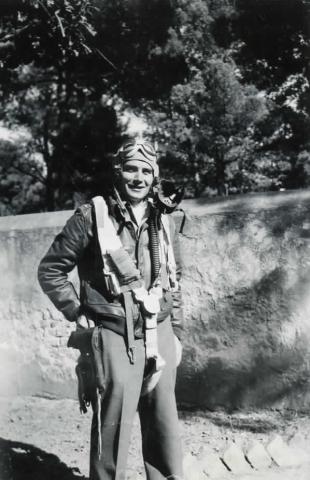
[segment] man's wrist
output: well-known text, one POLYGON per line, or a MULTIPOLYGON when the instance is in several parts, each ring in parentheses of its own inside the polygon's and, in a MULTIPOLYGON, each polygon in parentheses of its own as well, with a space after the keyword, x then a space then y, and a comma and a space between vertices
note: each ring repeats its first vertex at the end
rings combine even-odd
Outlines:
POLYGON ((93 321, 87 318, 85 314, 81 314, 76 320, 77 328, 87 329, 89 328, 93 328, 95 325, 93 321))

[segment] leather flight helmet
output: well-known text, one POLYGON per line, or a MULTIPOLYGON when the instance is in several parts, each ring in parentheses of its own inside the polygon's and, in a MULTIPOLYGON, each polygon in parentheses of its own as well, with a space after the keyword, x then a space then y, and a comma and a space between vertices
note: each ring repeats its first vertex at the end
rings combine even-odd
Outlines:
POLYGON ((139 160, 143 161, 149 165, 153 169, 154 178, 158 178, 159 174, 159 168, 157 162, 157 155, 156 150, 153 144, 147 141, 143 140, 137 140, 124 143, 119 149, 116 155, 116 168, 118 163, 120 163, 119 167, 130 160, 139 160))

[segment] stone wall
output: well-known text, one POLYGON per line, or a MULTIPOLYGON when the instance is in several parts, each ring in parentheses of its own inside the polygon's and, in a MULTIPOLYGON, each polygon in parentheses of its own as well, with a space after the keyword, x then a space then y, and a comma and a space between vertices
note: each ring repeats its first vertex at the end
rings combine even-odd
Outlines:
POLYGON ((279 408, 310 409, 310 245, 309 241, 310 219, 310 190, 304 191, 264 195, 250 195, 211 204, 203 201, 186 203, 186 210, 191 213, 182 237, 184 257, 184 278, 183 283, 187 333, 185 337, 185 354, 179 377, 178 398, 184 402, 214 408, 221 406, 228 408, 273 406, 279 408))
POLYGON ((72 212, 66 211, 53 213, 24 215, 13 217, 1 217, 0 222, 0 348, 0 394, 36 394, 44 396, 70 397, 75 396, 75 375, 74 371, 76 354, 72 349, 67 348, 66 344, 72 325, 63 319, 62 314, 57 311, 41 291, 37 281, 37 269, 38 263, 56 235, 72 212))
MULTIPOLYGON (((234 408, 271 407, 309 410, 310 404, 310 239, 310 190, 236 197, 219 201, 201 200, 182 202, 187 218, 181 239, 184 265, 183 287, 185 319, 184 354, 178 377, 177 390, 178 401, 182 404, 211 408, 234 408)), ((36 278, 37 263, 55 236, 71 213, 71 211, 0 218, 0 264, 1 268, 0 291, 0 360, 1 394, 23 393, 50 396, 75 396, 76 388, 74 370, 76 355, 66 344, 72 325, 65 321, 40 291, 36 278)), ((183 215, 176 213, 176 221, 180 224, 183 215)))

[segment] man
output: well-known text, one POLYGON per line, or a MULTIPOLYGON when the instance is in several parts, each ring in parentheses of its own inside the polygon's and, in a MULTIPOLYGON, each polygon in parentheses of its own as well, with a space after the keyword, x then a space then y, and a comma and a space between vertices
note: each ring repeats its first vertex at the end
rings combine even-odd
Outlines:
POLYGON ((160 203, 155 193, 159 174, 155 149, 149 142, 142 141, 125 144, 117 153, 114 166, 115 181, 110 193, 77 209, 40 263, 38 277, 42 289, 69 321, 76 322, 78 330, 95 326, 96 339, 93 334, 94 358, 99 358, 97 394, 92 399, 93 415, 91 435, 90 480, 126 479, 126 465, 132 422, 137 409, 140 417, 144 463, 148 480, 173 479, 182 479, 182 460, 176 403, 174 394, 177 359, 181 348, 179 340, 182 329, 182 320, 178 282, 180 275, 180 262, 178 242, 172 217, 160 212, 160 203), (80 298, 68 279, 68 274, 77 265, 80 281, 80 298))

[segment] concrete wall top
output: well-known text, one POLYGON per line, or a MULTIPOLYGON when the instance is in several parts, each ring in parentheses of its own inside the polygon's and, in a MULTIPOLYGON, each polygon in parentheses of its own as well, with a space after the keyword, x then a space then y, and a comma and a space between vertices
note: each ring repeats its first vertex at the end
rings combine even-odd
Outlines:
POLYGON ((303 205, 310 202, 310 189, 302 189, 304 190, 299 190, 279 192, 270 192, 254 193, 239 195, 234 195, 227 197, 217 197, 213 199, 202 197, 198 199, 186 200, 183 201, 181 206, 187 213, 199 216, 207 214, 219 214, 231 212, 249 213, 264 210, 269 210, 279 208, 299 207, 297 205, 303 205))
POLYGON ((63 211, 49 212, 10 216, 0 217, 0 231, 19 230, 33 230, 49 228, 62 227, 73 212, 73 210, 67 210, 63 211))
MULTIPOLYGON (((197 216, 217 214, 222 214, 230 212, 241 212, 245 213, 280 208, 287 208, 310 203, 310 188, 301 190, 280 192, 254 193, 220 198, 218 197, 211 199, 206 197, 202 197, 198 199, 183 200, 181 206, 187 214, 197 216)), ((48 212, 0 217, 0 231, 41 229, 62 227, 68 218, 73 214, 74 210, 63 210, 65 211, 48 212)))

